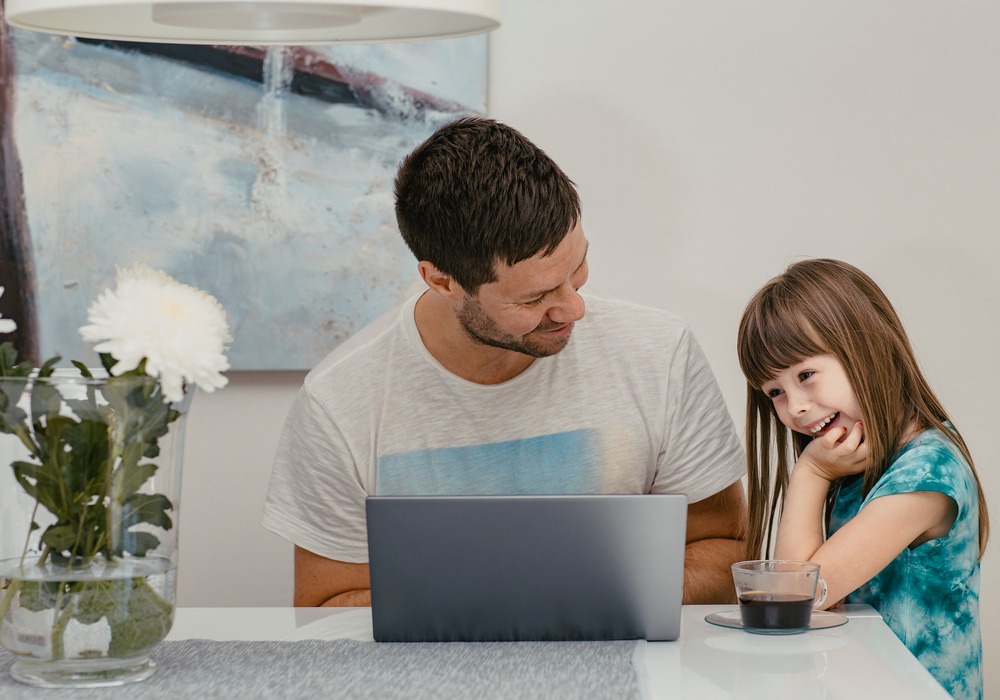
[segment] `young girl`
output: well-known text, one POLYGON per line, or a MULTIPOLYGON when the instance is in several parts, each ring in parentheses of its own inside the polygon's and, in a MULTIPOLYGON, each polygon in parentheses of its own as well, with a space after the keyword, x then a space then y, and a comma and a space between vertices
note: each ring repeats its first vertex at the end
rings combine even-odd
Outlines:
POLYGON ((820 563, 827 594, 820 591, 817 607, 828 608, 842 601, 871 604, 908 648, 955 698, 982 698, 979 598, 980 559, 989 534, 985 500, 968 448, 918 368, 909 340, 890 302, 872 280, 857 268, 837 260, 817 259, 796 263, 763 287, 750 301, 741 320, 738 341, 739 360, 748 385, 747 442, 750 513, 749 558, 769 556, 820 563))

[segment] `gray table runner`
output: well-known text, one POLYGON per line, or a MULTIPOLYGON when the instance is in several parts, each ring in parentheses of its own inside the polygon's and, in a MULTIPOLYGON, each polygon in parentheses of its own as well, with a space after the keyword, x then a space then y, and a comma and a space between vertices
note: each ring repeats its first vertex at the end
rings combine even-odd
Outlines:
POLYGON ((60 690, 29 687, 16 681, 8 674, 15 657, 0 648, 0 698, 7 700, 58 698, 77 700, 124 698, 315 698, 468 698, 479 700, 494 698, 603 698, 618 700, 640 697, 640 690, 633 660, 639 641, 585 642, 508 642, 412 644, 373 643, 351 640, 278 642, 186 640, 160 643, 151 654, 158 671, 148 680, 113 688, 60 690))

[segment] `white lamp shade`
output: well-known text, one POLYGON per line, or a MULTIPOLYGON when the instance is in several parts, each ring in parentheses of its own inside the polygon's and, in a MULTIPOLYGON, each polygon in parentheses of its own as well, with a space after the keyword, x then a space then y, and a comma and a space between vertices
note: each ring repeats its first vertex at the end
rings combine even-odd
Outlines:
POLYGON ((341 42, 350 43, 421 40, 463 36, 489 31, 500 25, 500 0, 353 0, 344 3, 321 0, 158 0, 154 2, 139 0, 6 0, 4 13, 8 24, 30 30, 92 38, 145 42, 204 44, 266 45, 271 44, 298 45, 341 42))

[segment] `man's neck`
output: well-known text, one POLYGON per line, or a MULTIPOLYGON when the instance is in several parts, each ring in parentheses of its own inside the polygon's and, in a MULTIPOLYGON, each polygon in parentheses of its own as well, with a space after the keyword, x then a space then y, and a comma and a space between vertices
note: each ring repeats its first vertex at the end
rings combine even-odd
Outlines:
POLYGON ((415 307, 414 318, 419 335, 426 349, 445 369, 462 378, 475 383, 489 385, 502 383, 522 373, 536 359, 528 355, 510 350, 485 345, 473 340, 461 325, 453 310, 445 301, 432 292, 425 292, 418 300, 415 307))

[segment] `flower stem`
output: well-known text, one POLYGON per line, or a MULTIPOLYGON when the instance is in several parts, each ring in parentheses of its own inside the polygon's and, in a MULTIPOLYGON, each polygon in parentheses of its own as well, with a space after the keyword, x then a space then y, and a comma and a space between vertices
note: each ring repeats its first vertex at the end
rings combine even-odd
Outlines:
POLYGON ((65 592, 66 582, 59 582, 59 592, 56 603, 54 607, 54 614, 51 639, 53 660, 59 660, 63 659, 65 654, 64 643, 64 637, 68 623, 72 619, 75 608, 74 598, 70 598, 64 610, 60 613, 65 592))
POLYGON ((32 532, 31 523, 35 523, 35 519, 40 503, 40 501, 36 498, 31 517, 28 530, 26 534, 25 543, 22 549, 22 553, 19 565, 23 567, 29 549, 31 533, 32 532))

